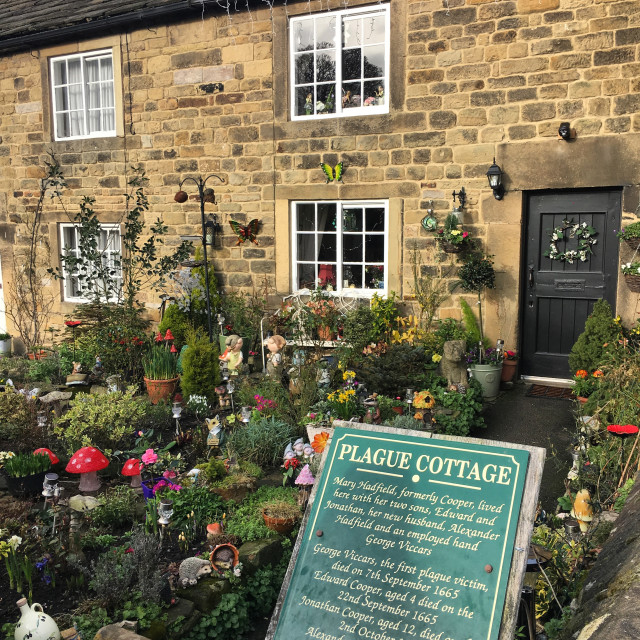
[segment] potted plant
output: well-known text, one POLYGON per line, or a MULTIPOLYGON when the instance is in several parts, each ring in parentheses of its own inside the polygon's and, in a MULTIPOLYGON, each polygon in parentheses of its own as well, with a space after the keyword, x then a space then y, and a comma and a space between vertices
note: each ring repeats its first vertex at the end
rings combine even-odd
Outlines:
POLYGON ((503 353, 504 358, 501 376, 501 382, 512 382, 515 376, 517 367, 518 355, 515 351, 509 350, 505 350, 503 353))
POLYGON ((628 225, 617 233, 617 235, 621 242, 624 241, 631 249, 636 250, 640 247, 640 221, 628 225))
POLYGON ((573 393, 577 400, 582 404, 586 404, 589 397, 595 390, 598 384, 598 378, 600 378, 604 375, 602 371, 598 369, 591 374, 589 374, 587 370, 580 369, 576 371, 573 377, 573 393))
POLYGON ((145 383, 150 400, 153 404, 157 404, 161 400, 166 400, 171 397, 175 390, 178 381, 177 368, 177 359, 169 350, 163 346, 155 345, 143 360, 144 378, 145 383))
POLYGON ((333 339, 337 329, 338 311, 334 301, 326 292, 318 287, 312 294, 305 306, 306 316, 305 328, 316 333, 319 339, 325 341, 333 339))
POLYGON ((632 261, 622 264, 621 269, 625 279, 628 288, 633 292, 640 293, 640 261, 632 261))
POLYGON ((466 231, 461 230, 459 227, 458 217, 453 213, 448 214, 442 227, 435 230, 436 235, 436 239, 440 244, 440 246, 445 253, 458 253, 470 246, 471 240, 470 234, 466 231))
POLYGON ((51 467, 51 461, 49 457, 46 453, 39 454, 29 453, 20 453, 4 460, 3 466, 7 479, 7 485, 9 490, 12 495, 16 496, 24 494, 34 494, 42 491, 45 474, 51 467))
POLYGON ((11 355, 12 337, 9 333, 3 332, 5 333, 0 333, 0 357, 10 357, 11 355))
POLYGON ((486 256, 480 252, 473 252, 465 261, 458 273, 459 279, 458 283, 464 291, 476 293, 478 301, 480 340, 478 345, 467 354, 467 361, 473 377, 479 381, 483 389, 483 398, 492 399, 498 395, 502 365, 502 354, 494 349, 484 349, 484 341, 482 307, 482 294, 485 289, 495 288, 495 272, 491 256, 486 256))
POLYGON ((293 528, 299 520, 302 514, 300 508, 297 504, 283 500, 273 500, 263 504, 261 512, 266 526, 270 529, 284 535, 288 534, 293 528))

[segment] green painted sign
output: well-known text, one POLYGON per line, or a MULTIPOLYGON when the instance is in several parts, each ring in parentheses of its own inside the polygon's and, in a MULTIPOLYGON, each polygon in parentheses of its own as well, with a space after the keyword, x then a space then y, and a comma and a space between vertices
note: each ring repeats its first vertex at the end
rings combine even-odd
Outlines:
POLYGON ((279 640, 303 639, 336 640, 363 638, 370 640, 494 640, 498 637, 529 455, 525 450, 338 427, 335 432, 274 635, 279 640))

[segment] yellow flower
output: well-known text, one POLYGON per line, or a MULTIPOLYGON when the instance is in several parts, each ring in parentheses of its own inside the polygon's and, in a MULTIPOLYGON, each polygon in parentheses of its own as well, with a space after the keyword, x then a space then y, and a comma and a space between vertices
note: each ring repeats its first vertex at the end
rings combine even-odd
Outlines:
POLYGON ((432 362, 437 363, 438 363, 442 360, 442 356, 438 354, 433 354, 432 357, 432 362))
POLYGON ((355 372, 351 370, 348 370, 343 373, 343 380, 347 381, 355 378, 356 376, 355 372))

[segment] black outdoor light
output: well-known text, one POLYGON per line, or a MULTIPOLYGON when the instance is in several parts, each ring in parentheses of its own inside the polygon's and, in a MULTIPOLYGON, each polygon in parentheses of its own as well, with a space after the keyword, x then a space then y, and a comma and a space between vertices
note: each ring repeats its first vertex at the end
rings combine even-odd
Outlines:
POLYGON ((216 242, 216 237, 221 232, 221 227, 214 214, 211 220, 205 221, 205 202, 217 204, 213 188, 206 188, 207 181, 211 178, 215 178, 224 184, 224 179, 215 174, 210 174, 204 179, 200 176, 196 178, 189 176, 179 183, 179 189, 174 198, 177 202, 182 203, 188 201, 188 195, 182 189, 184 182, 191 181, 197 186, 200 203, 202 235, 201 234, 204 263, 205 291, 209 341, 213 342, 213 337, 211 311, 209 277, 207 251, 207 246, 214 247, 216 242))
POLYGON ((493 162, 486 174, 495 199, 500 200, 503 198, 505 191, 502 181, 503 173, 501 169, 496 163, 494 156, 493 162))

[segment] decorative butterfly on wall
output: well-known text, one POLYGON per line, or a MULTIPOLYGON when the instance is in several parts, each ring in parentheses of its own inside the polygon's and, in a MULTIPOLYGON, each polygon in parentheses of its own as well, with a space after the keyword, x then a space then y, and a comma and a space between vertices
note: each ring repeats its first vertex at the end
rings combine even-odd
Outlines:
POLYGON ((243 225, 236 221, 231 220, 230 224, 234 232, 238 236, 238 240, 235 246, 242 244, 248 240, 258 245, 256 237, 258 231, 259 223, 259 219, 253 219, 247 225, 243 225))
POLYGON ((326 183, 334 181, 338 182, 342 182, 343 168, 343 162, 341 161, 333 167, 326 163, 320 163, 320 166, 327 178, 326 183))

